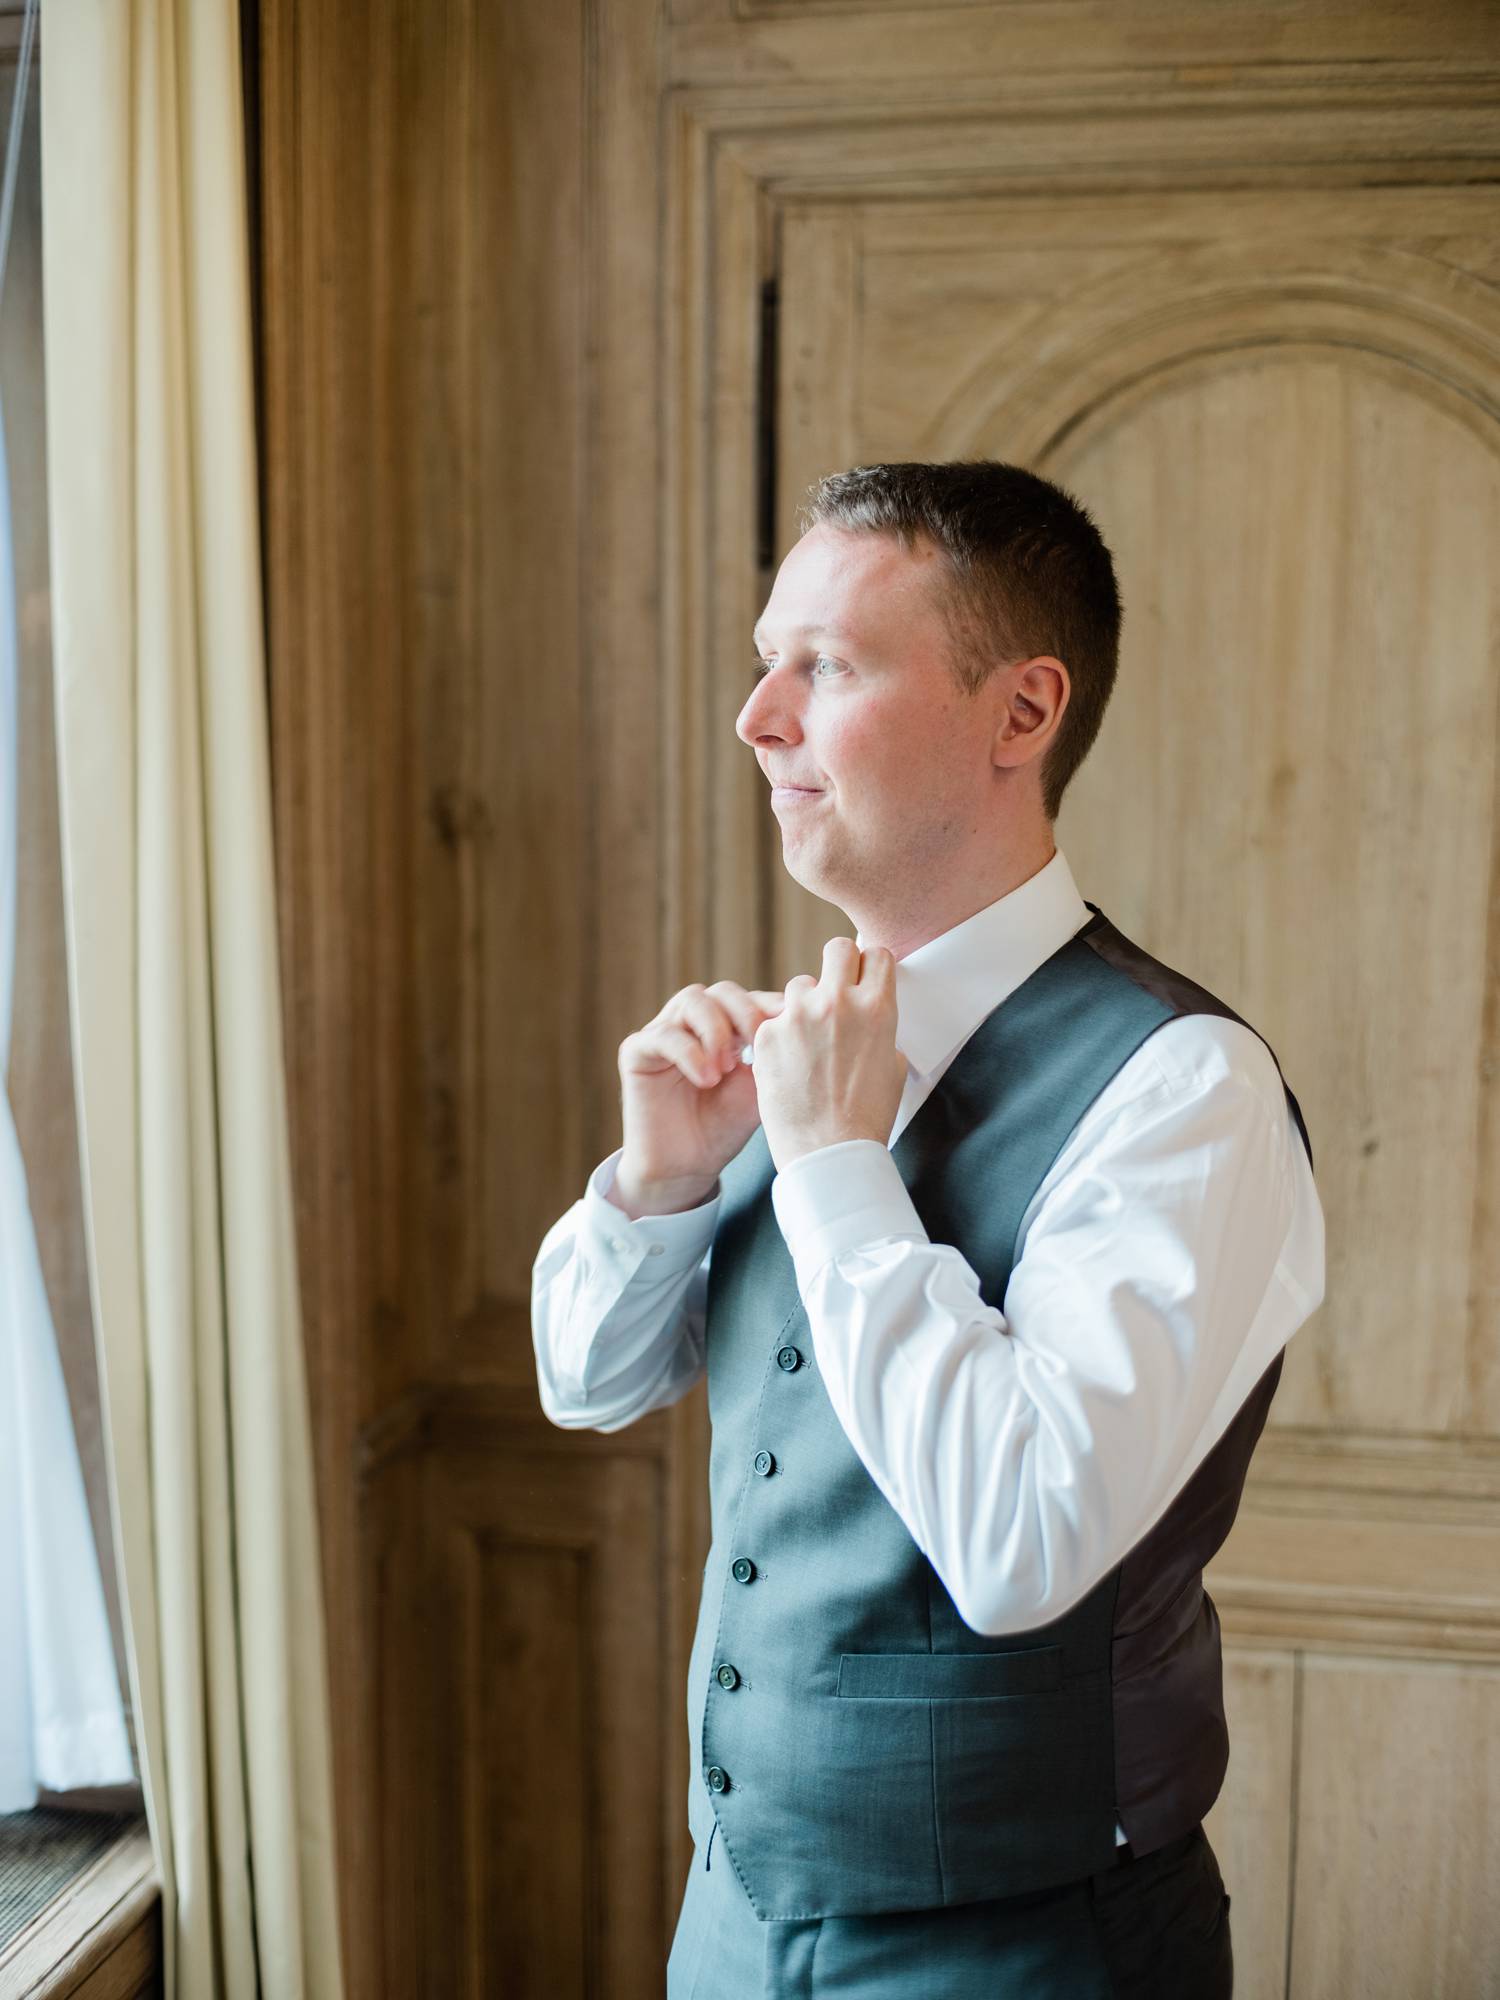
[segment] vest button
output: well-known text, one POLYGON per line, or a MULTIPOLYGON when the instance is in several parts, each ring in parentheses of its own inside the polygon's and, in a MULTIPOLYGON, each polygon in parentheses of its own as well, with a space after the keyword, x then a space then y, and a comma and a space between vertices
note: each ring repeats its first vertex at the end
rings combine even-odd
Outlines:
POLYGON ((742 1557, 735 1560, 732 1565, 732 1575, 736 1581, 747 1584, 753 1579, 756 1573, 755 1565, 751 1559, 742 1557))
POLYGON ((776 1469, 776 1462, 773 1455, 768 1451, 762 1450, 756 1454, 753 1463, 753 1469, 758 1475, 769 1476, 776 1469))
POLYGON ((719 1766, 710 1766, 706 1773, 707 1781, 711 1789, 718 1793, 724 1793, 729 1787, 729 1779, 727 1773, 719 1766))
POLYGON ((734 1689, 739 1683, 740 1677, 736 1668, 731 1664, 726 1662, 720 1665, 717 1670, 716 1677, 720 1685, 727 1689, 734 1689))
POLYGON ((793 1346, 786 1346, 779 1350, 776 1357, 779 1367, 786 1372, 793 1372, 802 1365, 802 1357, 799 1351, 793 1346))

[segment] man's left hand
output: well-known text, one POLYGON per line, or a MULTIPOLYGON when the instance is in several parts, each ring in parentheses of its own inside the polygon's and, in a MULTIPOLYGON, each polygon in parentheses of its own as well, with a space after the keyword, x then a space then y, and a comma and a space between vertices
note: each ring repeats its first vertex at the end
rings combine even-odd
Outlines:
POLYGON ((871 1138, 887 1145, 903 1093, 908 1065, 896 1045, 897 1008, 894 954, 886 947, 871 946, 862 952, 853 939, 837 936, 825 943, 821 978, 799 973, 786 984, 783 1011, 759 1025, 753 1041, 755 1083, 762 1125, 778 1172, 803 1154, 850 1138, 871 1138))

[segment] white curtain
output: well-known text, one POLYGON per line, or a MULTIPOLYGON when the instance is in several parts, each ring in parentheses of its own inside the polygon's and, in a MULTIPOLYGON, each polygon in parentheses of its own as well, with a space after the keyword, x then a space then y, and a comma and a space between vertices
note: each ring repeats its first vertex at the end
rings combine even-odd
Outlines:
POLYGON ((163 1887, 167 2000, 333 2000, 340 1992, 328 1696, 309 1420, 298 1304, 277 968, 255 458, 239 31, 235 0, 47 0, 41 49, 43 245, 49 496, 61 819, 84 1192, 143 1784, 163 1887))
POLYGON ((39 1785, 55 1791, 131 1781, 135 1777, 83 1477, 33 1224, 25 1169, 6 1086, 14 1006, 18 856, 18 638, 8 465, 0 407, 0 1813, 24 1811, 36 1804, 39 1785))

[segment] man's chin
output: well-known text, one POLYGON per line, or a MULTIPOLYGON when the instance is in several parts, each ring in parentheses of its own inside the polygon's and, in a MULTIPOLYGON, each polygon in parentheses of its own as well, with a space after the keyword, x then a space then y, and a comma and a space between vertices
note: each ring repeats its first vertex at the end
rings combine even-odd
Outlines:
POLYGON ((783 867, 788 876, 807 892, 824 901, 838 906, 838 892, 837 869, 830 867, 828 855, 813 853, 814 843, 804 837, 789 837, 783 828, 782 851, 783 867))

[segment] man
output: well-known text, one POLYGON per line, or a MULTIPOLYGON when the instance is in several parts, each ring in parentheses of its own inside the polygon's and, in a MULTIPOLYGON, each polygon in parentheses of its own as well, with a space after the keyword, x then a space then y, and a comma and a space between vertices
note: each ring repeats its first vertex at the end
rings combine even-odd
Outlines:
POLYGON ((756 628, 756 681, 736 725, 769 783, 788 873, 856 921, 781 992, 692 983, 619 1047, 625 1140, 543 1242, 534 1268, 533 1325, 541 1403, 554 1423, 614 1431, 708 1376, 713 1531, 688 1682, 694 1860, 668 1964, 669 2000, 749 2000, 749 1996, 1211 2000, 1232 1992, 1229 1901, 1202 1826, 1227 1766, 1218 1621, 1200 1572, 1229 1531, 1290 1336, 1323 1297, 1323 1225, 1301 1113, 1265 1041, 1215 995, 1141 951, 1080 895, 1051 831, 1063 791, 1096 737, 1116 674, 1120 610, 1111 557, 1089 514, 1063 489, 1018 466, 974 462, 863 466, 820 482, 756 628))

